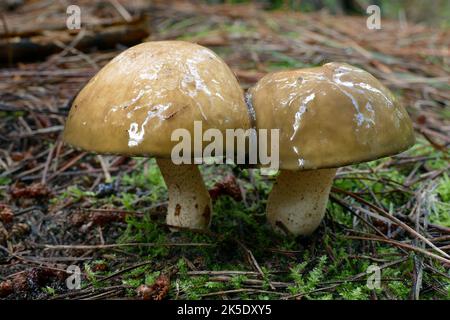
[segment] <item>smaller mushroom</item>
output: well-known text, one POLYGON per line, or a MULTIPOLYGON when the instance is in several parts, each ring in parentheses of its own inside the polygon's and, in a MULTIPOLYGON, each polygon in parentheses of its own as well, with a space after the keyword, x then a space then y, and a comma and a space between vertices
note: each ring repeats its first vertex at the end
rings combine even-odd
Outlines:
MULTIPOLYGON (((155 157, 168 189, 169 199, 168 211, 166 221, 170 226, 197 229, 204 229, 209 226, 212 214, 212 206, 210 197, 197 166, 189 163, 175 164, 172 158, 172 152, 179 141, 172 140, 173 133, 178 129, 194 137, 194 123, 200 120, 203 124, 203 131, 213 128, 223 133, 228 129, 241 128, 248 129, 250 124, 243 93, 234 74, 222 59, 209 49, 192 43, 180 41, 158 41, 144 43, 128 49, 116 57, 100 70, 79 93, 74 100, 64 129, 64 138, 67 143, 85 150, 108 154, 155 157)), ((194 146, 189 154, 181 156, 192 160, 202 146, 194 146)))
POLYGON ((406 111, 398 102, 390 91, 371 75, 365 71, 344 63, 328 63, 321 67, 272 73, 265 76, 249 91, 247 101, 252 104, 256 114, 256 128, 261 129, 280 129, 280 173, 268 199, 267 208, 268 219, 275 229, 297 235, 309 235, 317 228, 324 216, 330 190, 337 168, 348 165, 369 161, 401 152, 412 146, 415 140, 411 121, 406 111))

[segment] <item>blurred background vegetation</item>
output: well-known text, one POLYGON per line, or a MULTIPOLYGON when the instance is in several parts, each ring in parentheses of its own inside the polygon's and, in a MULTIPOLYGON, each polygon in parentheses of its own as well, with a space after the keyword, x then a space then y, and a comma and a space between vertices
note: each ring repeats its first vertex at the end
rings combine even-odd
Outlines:
POLYGON ((410 21, 417 23, 424 23, 435 26, 446 27, 450 27, 450 1, 446 0, 432 0, 428 1, 424 0, 204 0, 211 4, 226 3, 233 4, 254 2, 259 3, 265 8, 269 10, 274 10, 285 9, 308 12, 324 10, 334 14, 365 14, 366 7, 372 4, 380 6, 382 12, 382 16, 392 19, 398 19, 404 22, 410 21))

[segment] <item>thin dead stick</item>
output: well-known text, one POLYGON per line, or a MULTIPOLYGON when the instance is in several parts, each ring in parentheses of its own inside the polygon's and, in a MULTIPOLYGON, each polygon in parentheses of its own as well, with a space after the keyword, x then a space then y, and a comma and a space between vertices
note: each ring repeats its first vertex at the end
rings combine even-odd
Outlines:
POLYGON ((126 9, 118 0, 109 0, 109 1, 112 5, 124 19, 127 22, 131 22, 133 19, 129 12, 126 9))
POLYGON ((94 72, 92 69, 84 68, 86 69, 68 70, 63 69, 55 70, 0 70, 0 77, 11 77, 18 76, 31 77, 42 76, 55 77, 59 76, 72 77, 79 77, 86 78, 94 76, 94 72))
POLYGON ((61 52, 47 60, 48 61, 40 65, 40 70, 44 70, 48 68, 50 65, 54 65, 60 59, 66 55, 67 53, 71 52, 71 49, 75 48, 77 45, 82 39, 86 34, 86 29, 82 28, 71 42, 70 44, 66 45, 62 42, 58 40, 54 40, 54 43, 59 46, 63 49, 61 52))
POLYGON ((239 271, 231 270, 229 271, 226 270, 222 271, 188 271, 187 274, 190 275, 195 276, 208 275, 213 276, 232 275, 251 275, 255 276, 260 274, 260 273, 252 271, 239 271))
POLYGON ((438 270, 432 266, 428 264, 425 263, 424 266, 426 268, 447 279, 450 280, 450 275, 447 274, 439 270, 438 270))
POLYGON ((45 163, 43 171, 41 180, 41 184, 45 185, 46 183, 48 170, 52 159, 56 144, 54 144, 50 149, 45 163))
MULTIPOLYGON (((250 249, 247 248, 241 241, 237 240, 236 241, 243 249, 246 253, 251 263, 260 274, 263 279, 265 278, 265 274, 264 273, 260 267, 256 259, 250 249)), ((276 290, 275 286, 272 284, 270 280, 268 280, 268 283, 270 287, 272 290, 276 290)))
POLYGON ((171 247, 171 246, 175 247, 180 246, 178 247, 189 246, 214 246, 214 244, 204 243, 123 243, 119 244, 115 244, 93 245, 46 245, 48 244, 40 245, 36 245, 47 250, 68 250, 72 249, 77 250, 85 250, 106 249, 124 247, 134 246, 139 247, 155 247, 164 246, 171 247))
MULTIPOLYGON (((208 281, 217 282, 228 282, 232 281, 233 278, 231 276, 221 275, 219 276, 215 276, 209 277, 208 281)), ((248 278, 244 280, 241 282, 245 285, 258 286, 262 286, 266 283, 265 282, 264 280, 256 279, 250 279, 248 278)), ((272 282, 273 286, 277 288, 284 288, 288 287, 292 283, 282 282, 272 282)))
POLYGON ((431 238, 430 241, 435 242, 450 241, 450 235, 443 235, 445 236, 434 237, 436 238, 431 238))
MULTIPOLYGON (((39 269, 44 267, 48 269, 53 269, 51 270, 66 272, 66 270, 60 269, 55 267, 53 263, 48 263, 44 261, 37 261, 33 259, 29 259, 26 257, 24 257, 15 253, 10 252, 8 249, 0 245, 0 249, 5 252, 10 256, 15 258, 25 263, 30 264, 34 264, 38 265, 39 269)), ((9 277, 12 275, 8 276, 9 277)))
POLYGON ((282 293, 275 291, 262 290, 258 289, 242 288, 243 289, 239 289, 220 291, 210 293, 204 294, 203 293, 202 297, 206 297, 220 295, 237 293, 241 293, 245 292, 252 293, 262 293, 271 294, 284 295, 284 293, 282 293))
POLYGON ((91 295, 98 294, 98 291, 102 292, 114 289, 125 288, 123 289, 130 288, 130 286, 124 285, 114 285, 116 286, 112 286, 98 289, 90 287, 86 288, 63 294, 56 296, 51 297, 50 299, 53 300, 58 300, 62 299, 67 298, 79 299, 83 297, 87 297, 91 295))
MULTIPOLYGON (((80 298, 77 299, 81 300, 95 300, 111 298, 117 296, 121 293, 127 288, 125 287, 121 287, 123 288, 112 289, 105 292, 92 295, 90 295, 80 298)), ((129 285, 128 288, 130 287, 129 285)))
POLYGON ((440 256, 421 248, 393 240, 383 239, 385 238, 372 237, 350 236, 345 236, 345 238, 356 240, 360 240, 375 241, 383 242, 391 244, 407 249, 421 253, 444 263, 449 266, 450 266, 450 260, 444 258, 440 256))
POLYGON ((142 215, 145 213, 141 211, 136 211, 124 210, 117 208, 108 209, 102 208, 79 208, 78 210, 81 212, 89 213, 92 212, 107 213, 116 214, 123 214, 138 215, 142 215))
POLYGON ((87 154, 87 152, 82 152, 70 160, 61 168, 56 172, 49 177, 48 180, 49 181, 56 177, 59 174, 63 172, 73 165, 77 162, 87 154))
MULTIPOLYGON (((334 187, 332 187, 333 192, 342 193, 352 197, 360 202, 364 203, 370 207, 375 210, 383 216, 394 222, 396 224, 400 226, 411 234, 415 237, 420 239, 436 251, 445 257, 450 259, 450 255, 449 255, 435 245, 429 240, 402 221, 386 212, 382 209, 374 205, 362 198, 350 192, 334 187)), ((450 260, 444 259, 448 262, 450 260)))
POLYGON ((46 263, 67 262, 73 262, 86 261, 94 259, 95 258, 91 256, 81 257, 40 257, 26 256, 22 256, 23 258, 29 260, 27 261, 32 261, 38 263, 42 262, 46 263))
POLYGON ((337 197, 333 196, 335 195, 330 195, 330 199, 344 208, 348 210, 358 218, 365 224, 370 228, 373 230, 382 237, 388 239, 388 237, 371 223, 365 219, 354 210, 353 211, 353 206, 351 206, 342 200, 337 197))
POLYGON ((97 155, 97 159, 99 160, 101 166, 104 173, 105 179, 106 182, 110 182, 112 180, 111 175, 109 171, 108 165, 107 164, 103 156, 99 155, 97 155))
POLYGON ((35 135, 52 133, 62 131, 64 128, 65 127, 61 125, 57 125, 55 126, 39 129, 25 133, 17 135, 13 134, 14 135, 10 135, 10 138, 23 138, 30 137, 35 135))
POLYGON ((409 182, 410 187, 411 186, 415 184, 420 181, 421 181, 425 179, 432 180, 436 179, 437 177, 445 173, 450 169, 450 165, 440 170, 435 171, 427 173, 427 174, 420 176, 417 178, 409 182))
MULTIPOLYGON (((144 261, 125 268, 118 271, 114 273, 102 278, 97 281, 100 282, 101 282, 112 279, 113 278, 126 272, 128 272, 137 268, 148 265, 154 263, 154 261, 144 261)), ((93 285, 91 284, 87 287, 92 287, 93 285)))

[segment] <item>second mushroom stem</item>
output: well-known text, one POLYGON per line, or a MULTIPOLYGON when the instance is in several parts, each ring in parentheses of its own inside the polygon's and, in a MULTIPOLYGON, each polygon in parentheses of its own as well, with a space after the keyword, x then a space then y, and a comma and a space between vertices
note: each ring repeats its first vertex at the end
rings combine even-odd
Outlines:
POLYGON ((329 194, 334 177, 336 173, 336 169, 321 169, 319 170, 295 171, 281 170, 279 175, 268 198, 267 209, 267 216, 269 221, 275 229, 290 233, 294 235, 310 235, 319 225, 324 216, 329 194))
MULTIPOLYGON (((194 229, 205 229, 209 227, 211 219, 212 209, 212 205, 209 193, 205 186, 197 165, 184 164, 176 165, 169 159, 157 159, 157 163, 163 176, 168 189, 169 201, 168 210, 166 220, 167 224, 173 226, 194 229)), ((177 229, 173 228, 174 232, 177 229)))

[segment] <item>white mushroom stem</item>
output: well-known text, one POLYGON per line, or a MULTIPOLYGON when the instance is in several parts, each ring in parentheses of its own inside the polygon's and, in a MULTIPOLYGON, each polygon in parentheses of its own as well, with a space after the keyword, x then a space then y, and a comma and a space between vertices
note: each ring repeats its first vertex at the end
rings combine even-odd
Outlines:
POLYGON ((288 232, 294 235, 310 235, 319 225, 324 216, 331 186, 337 169, 321 169, 319 170, 295 171, 281 170, 276 182, 269 196, 267 206, 267 216, 269 221, 277 231, 288 232))
MULTIPOLYGON (((168 225, 193 229, 207 229, 210 225, 212 210, 212 203, 208 191, 205 186, 201 175, 198 169, 197 165, 187 165, 189 164, 176 165, 169 159, 157 159, 157 163, 163 176, 168 189, 169 201, 166 221, 168 225)), ((171 230, 177 231, 176 227, 171 230)))

